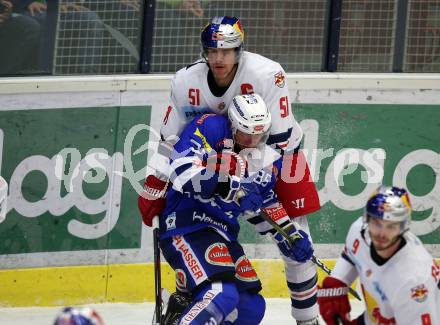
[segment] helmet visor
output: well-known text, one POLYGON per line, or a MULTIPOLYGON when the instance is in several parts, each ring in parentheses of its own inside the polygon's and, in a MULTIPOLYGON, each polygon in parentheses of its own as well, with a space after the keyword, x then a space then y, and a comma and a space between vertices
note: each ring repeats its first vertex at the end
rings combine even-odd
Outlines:
POLYGON ((267 139, 268 133, 255 134, 251 134, 245 133, 237 129, 234 135, 234 140, 237 145, 241 148, 256 148, 260 143, 264 143, 267 139))

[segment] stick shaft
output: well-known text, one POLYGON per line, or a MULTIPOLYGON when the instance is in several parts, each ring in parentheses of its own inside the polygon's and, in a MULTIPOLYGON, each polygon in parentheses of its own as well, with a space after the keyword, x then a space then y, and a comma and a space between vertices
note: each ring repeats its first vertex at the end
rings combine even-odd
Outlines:
MULTIPOLYGON (((262 210, 260 210, 259 215, 265 220, 279 233, 289 242, 290 246, 294 247, 295 241, 295 240, 291 237, 274 221, 273 221, 267 213, 262 210)), ((327 274, 329 275, 331 274, 331 270, 319 259, 314 255, 311 258, 312 262, 320 268, 327 274)), ((360 301, 361 301, 361 299, 358 293, 350 287, 348 287, 349 291, 349 293, 353 295, 354 297, 360 301)))
POLYGON ((159 235, 159 221, 157 215, 153 220, 153 242, 154 264, 155 288, 155 324, 160 325, 162 316, 162 306, 161 283, 161 271, 160 258, 159 235))

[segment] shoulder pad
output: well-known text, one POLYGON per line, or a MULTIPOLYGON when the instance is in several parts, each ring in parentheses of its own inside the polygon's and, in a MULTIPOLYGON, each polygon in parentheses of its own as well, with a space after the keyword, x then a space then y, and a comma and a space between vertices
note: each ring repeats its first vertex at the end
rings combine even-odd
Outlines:
POLYGON ((203 63, 207 63, 203 61, 195 61, 197 62, 192 63, 188 65, 187 65, 185 69, 187 70, 192 67, 198 64, 203 63))

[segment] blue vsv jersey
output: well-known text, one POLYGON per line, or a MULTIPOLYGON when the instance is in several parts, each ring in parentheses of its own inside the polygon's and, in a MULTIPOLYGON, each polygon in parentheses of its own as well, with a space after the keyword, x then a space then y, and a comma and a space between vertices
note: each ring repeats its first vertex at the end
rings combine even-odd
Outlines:
MULTIPOLYGON (((219 183, 227 181, 227 177, 210 167, 209 161, 219 153, 233 150, 233 145, 231 128, 227 117, 213 114, 205 114, 194 119, 183 131, 179 140, 175 145, 170 159, 172 172, 170 180, 173 184, 167 189, 166 206, 160 217, 160 227, 161 239, 180 234, 185 234, 209 227, 214 228, 230 240, 237 240, 239 229, 238 217, 242 212, 236 202, 226 203, 216 192, 219 183)), ((275 155, 273 159, 266 162, 266 166, 258 166, 267 150, 273 150, 268 145, 262 144, 260 148, 251 149, 246 156, 245 160, 248 168, 240 182, 253 182, 257 185, 262 196, 263 208, 277 202, 273 189, 277 174, 281 167, 281 157, 275 155)))

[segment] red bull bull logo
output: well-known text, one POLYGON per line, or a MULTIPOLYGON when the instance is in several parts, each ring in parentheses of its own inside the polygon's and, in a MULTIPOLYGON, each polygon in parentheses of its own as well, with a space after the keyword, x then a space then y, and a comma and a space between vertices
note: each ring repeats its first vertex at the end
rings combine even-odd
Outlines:
POLYGON ((274 75, 275 80, 274 82, 277 87, 282 88, 284 87, 285 83, 285 77, 282 71, 281 71, 274 75))
POLYGON ((428 293, 428 289, 422 284, 411 289, 411 298, 418 302, 423 302, 427 299, 428 293))

